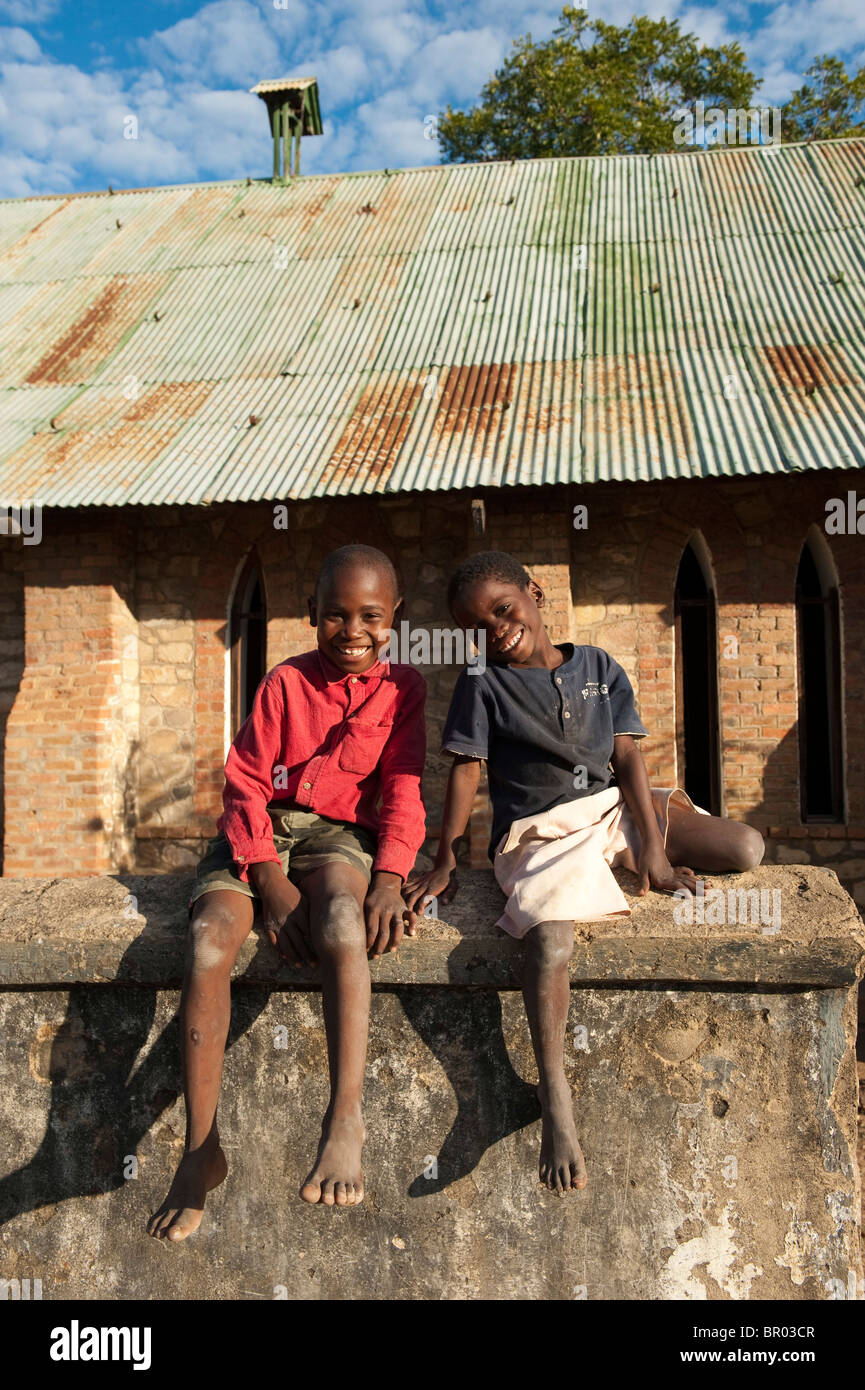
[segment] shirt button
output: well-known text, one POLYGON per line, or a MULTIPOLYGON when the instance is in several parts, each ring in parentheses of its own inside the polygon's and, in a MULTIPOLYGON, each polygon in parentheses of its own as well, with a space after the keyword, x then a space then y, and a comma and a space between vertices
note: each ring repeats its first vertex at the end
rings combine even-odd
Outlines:
POLYGON ((560 686, 562 685, 562 681, 561 678, 556 678, 556 684, 560 686))
POLYGON ((566 711, 564 713, 564 718, 567 719, 571 717, 570 712, 566 711))
POLYGON ((357 683, 357 677, 351 677, 350 679, 350 683, 355 684, 353 683, 357 683))
POLYGON ((302 785, 304 789, 310 789, 311 787, 311 783, 307 781, 302 783, 302 785))

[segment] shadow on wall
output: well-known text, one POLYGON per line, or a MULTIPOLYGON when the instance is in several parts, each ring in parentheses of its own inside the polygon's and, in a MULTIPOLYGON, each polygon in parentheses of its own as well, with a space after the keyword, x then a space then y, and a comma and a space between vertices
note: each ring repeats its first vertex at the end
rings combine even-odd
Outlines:
MULTIPOLYGON (((157 992, 150 988, 123 988, 75 985, 69 991, 65 1019, 56 1032, 47 1028, 31 1049, 31 1071, 50 1088, 49 1114, 40 1146, 27 1163, 0 1179, 0 1224, 25 1213, 72 1198, 107 1193, 125 1185, 124 1163, 180 1095, 180 1027, 177 1013, 135 1067, 154 1025, 157 992)), ((454 991, 438 987, 408 986, 397 990, 408 1021, 441 1066, 454 1091, 458 1113, 439 1150, 437 1177, 419 1173, 408 1187, 409 1196, 420 1197, 439 1191, 472 1171, 490 1146, 540 1118, 535 1087, 515 1072, 503 1035, 501 998, 495 989, 467 989, 464 978, 477 958, 477 943, 461 940, 448 957, 451 976, 460 985, 459 998, 488 1042, 483 1052, 467 1051, 461 1031, 453 1029, 454 991)), ((228 1049, 241 1039, 266 1009, 280 964, 256 921, 257 950, 250 967, 259 977, 254 987, 233 988, 228 1049)), ((154 957, 165 953, 165 933, 146 926, 124 954, 116 976, 117 985, 133 986, 152 972, 154 957)), ((158 1186, 167 1190, 176 1160, 165 1146, 166 1164, 158 1186)), ((318 1136, 312 1132, 303 1142, 313 1156, 318 1136)), ((521 959, 521 946, 513 942, 513 961, 521 959)), ((315 972, 305 972, 304 984, 317 981, 315 972)), ((141 1206, 142 1225, 150 1213, 141 1206)), ((155 1203, 163 1192, 149 1193, 155 1203)))
MULTIPOLYGON (((754 751, 764 760, 763 799, 745 818, 764 833, 769 826, 798 833, 768 838, 765 862, 806 863, 834 870, 846 890, 854 897, 859 893, 858 908, 864 918, 862 896, 865 889, 865 851, 852 848, 846 825, 831 820, 802 822, 799 795, 799 752, 798 723, 776 743, 768 754, 755 746, 754 751)), ((747 743, 744 750, 751 752, 747 743)))
MULTIPOLYGON (((142 1138, 180 1095, 180 1053, 179 1016, 173 1017, 131 1076, 152 1029, 156 1010, 156 991, 75 985, 69 989, 66 1016, 58 1031, 45 1039, 43 1059, 36 1057, 39 1078, 50 1083, 50 1108, 42 1143, 28 1162, 0 1180, 0 1223, 20 1214, 73 1197, 106 1193, 124 1185, 124 1157, 136 1154, 142 1138)), ((117 985, 135 985, 153 964, 154 952, 165 947, 165 935, 146 926, 123 954, 116 976, 117 985)), ((244 1034, 266 1006, 268 995, 263 990, 234 991, 228 1047, 244 1034)), ((275 955, 265 937, 259 937, 259 950, 275 955)), ((166 1170, 165 1189, 172 1175, 166 1170)))
MULTIPOLYGON (((801 830, 801 835, 766 838, 765 863, 805 863, 834 870, 843 886, 855 901, 860 915, 865 923, 865 852, 851 849, 845 827, 837 826, 845 832, 844 837, 814 835, 815 830, 827 828, 827 823, 802 823, 799 796, 799 744, 798 722, 777 743, 766 757, 762 749, 754 748, 765 761, 763 780, 763 799, 745 818, 764 834, 769 826, 801 830)), ((860 1026, 857 1041, 857 1059, 865 1062, 865 1027, 860 1026)), ((859 1018, 865 1021, 865 979, 859 985, 859 1018)))

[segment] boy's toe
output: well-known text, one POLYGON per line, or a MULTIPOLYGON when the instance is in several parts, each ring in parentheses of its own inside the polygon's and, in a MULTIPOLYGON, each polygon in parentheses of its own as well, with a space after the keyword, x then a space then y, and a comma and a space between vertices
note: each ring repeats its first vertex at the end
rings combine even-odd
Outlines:
POLYGON ((572 1187, 578 1190, 584 1188, 587 1184, 587 1176, 584 1164, 575 1161, 571 1163, 571 1183, 572 1187))
POLYGON ((322 1188, 319 1180, 311 1176, 304 1184, 300 1193, 301 1198, 308 1203, 313 1204, 319 1203, 322 1199, 322 1188))
POLYGON ((344 1182, 339 1182, 334 1185, 334 1196, 335 1204, 342 1206, 347 1205, 349 1200, 348 1196, 347 1187, 344 1182))
POLYGON ((164 1211, 156 1214, 152 1219, 150 1233, 157 1238, 163 1238, 171 1222, 177 1214, 176 1208, 166 1212, 164 1211))

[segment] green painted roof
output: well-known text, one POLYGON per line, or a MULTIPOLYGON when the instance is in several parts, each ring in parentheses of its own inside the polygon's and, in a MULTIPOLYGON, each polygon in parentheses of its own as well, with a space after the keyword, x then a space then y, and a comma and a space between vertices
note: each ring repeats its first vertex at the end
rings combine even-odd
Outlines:
POLYGON ((193 503, 528 484, 740 475, 865 466, 863 317, 865 141, 646 156, 540 160, 301 178, 286 185, 247 181, 0 202, 0 502, 53 505, 193 503))

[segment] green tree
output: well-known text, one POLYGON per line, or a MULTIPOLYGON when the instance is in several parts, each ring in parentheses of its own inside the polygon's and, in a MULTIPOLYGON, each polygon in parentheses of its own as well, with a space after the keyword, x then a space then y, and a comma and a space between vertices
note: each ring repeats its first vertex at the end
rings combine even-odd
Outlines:
POLYGON ((439 118, 438 137, 445 162, 619 153, 651 153, 679 148, 674 139, 678 111, 693 109, 698 98, 710 106, 748 108, 760 81, 747 69, 744 51, 735 43, 716 48, 701 45, 695 36, 681 33, 678 22, 636 17, 624 28, 589 18, 585 10, 566 6, 550 39, 536 44, 529 35, 517 39, 509 56, 483 89, 478 104, 465 112, 448 108, 439 118))
POLYGON ((787 141, 806 141, 842 138, 862 134, 861 118, 865 93, 865 66, 850 78, 841 59, 819 54, 805 73, 806 83, 795 91, 782 109, 782 138, 787 141))

